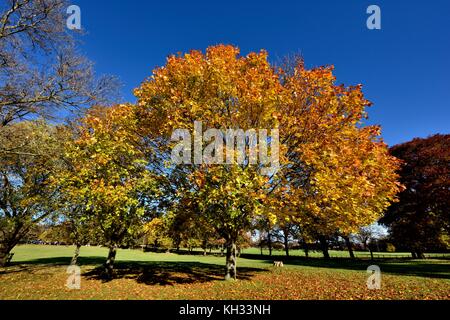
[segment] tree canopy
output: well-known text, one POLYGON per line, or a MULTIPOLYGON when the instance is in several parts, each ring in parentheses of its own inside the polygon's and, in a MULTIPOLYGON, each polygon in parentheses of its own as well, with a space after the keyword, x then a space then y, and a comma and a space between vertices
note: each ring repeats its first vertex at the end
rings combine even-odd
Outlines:
POLYGON ((438 250, 447 249, 450 245, 450 135, 442 135, 438 134, 425 139, 415 139, 409 142, 397 145, 390 149, 391 154, 403 161, 403 165, 399 171, 401 183, 405 185, 405 190, 399 194, 399 202, 390 206, 381 222, 389 227, 396 247, 410 250, 415 257, 423 257, 423 252, 431 250, 438 250))
MULTIPOLYGON (((307 70, 300 58, 289 71, 273 67, 268 61, 267 51, 240 56, 238 47, 220 45, 207 48, 206 53, 194 51, 184 55, 170 56, 165 66, 155 70, 151 78, 135 91, 138 98, 137 109, 143 134, 152 142, 151 147, 164 154, 170 174, 177 170, 184 177, 178 189, 178 203, 187 203, 195 207, 199 219, 205 219, 227 243, 227 277, 235 277, 235 243, 239 233, 250 228, 252 221, 259 216, 265 216, 274 223, 286 212, 294 217, 299 224, 312 225, 318 235, 338 231, 348 234, 376 221, 401 187, 396 181, 398 161, 388 153, 386 145, 381 141, 379 127, 363 126, 362 121, 366 116, 365 107, 371 104, 363 96, 361 86, 347 87, 336 85, 331 66, 307 70), (265 138, 272 155, 276 155, 279 167, 269 176, 260 173, 261 163, 253 165, 249 147, 241 155, 247 160, 240 163, 233 162, 222 165, 208 163, 204 153, 210 147, 202 148, 203 162, 196 162, 195 155, 187 154, 189 166, 171 162, 169 154, 176 143, 170 138, 176 129, 186 129, 193 136, 194 144, 199 135, 207 136, 209 128, 219 128, 224 134, 212 137, 216 140, 213 157, 223 157, 235 144, 229 145, 226 135, 228 129, 239 129, 247 133, 252 129, 279 129, 279 151, 273 148, 274 137, 265 138), (201 121, 200 135, 197 124, 201 121)), ((188 152, 193 141, 188 140, 188 152)))

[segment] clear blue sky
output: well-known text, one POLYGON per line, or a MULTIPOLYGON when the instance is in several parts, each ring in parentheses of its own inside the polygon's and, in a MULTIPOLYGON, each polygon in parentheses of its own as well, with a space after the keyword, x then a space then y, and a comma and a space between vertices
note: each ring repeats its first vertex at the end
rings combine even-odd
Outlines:
POLYGON ((366 96, 375 104, 369 109, 370 123, 382 124, 385 141, 390 145, 437 133, 450 133, 450 0, 412 1, 349 0, 341 1, 309 0, 265 2, 261 0, 242 1, 210 1, 77 0, 72 3, 80 6, 82 15, 82 26, 88 33, 82 38, 84 53, 95 62, 97 72, 117 75, 124 84, 122 95, 126 101, 136 101, 131 91, 147 77, 156 66, 163 65, 168 54, 200 49, 219 43, 232 44, 241 48, 241 54, 266 49, 274 62, 287 54, 302 53, 308 67, 333 64, 338 82, 348 85, 363 83, 366 96), (382 30, 368 30, 366 26, 366 9, 371 3, 381 7, 382 30))

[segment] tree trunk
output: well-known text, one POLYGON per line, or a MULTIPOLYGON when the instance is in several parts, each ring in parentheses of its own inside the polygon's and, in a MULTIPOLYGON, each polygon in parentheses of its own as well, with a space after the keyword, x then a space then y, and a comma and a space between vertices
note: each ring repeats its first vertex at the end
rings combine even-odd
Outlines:
POLYGON ((351 259, 355 259, 355 257, 352 246, 351 242, 348 236, 344 236, 346 237, 343 237, 346 243, 347 249, 348 247, 349 254, 351 259))
POLYGON ((288 236, 286 232, 284 232, 284 243, 286 256, 289 257, 289 241, 288 236))
POLYGON ((114 264, 116 256, 117 251, 117 247, 115 245, 111 245, 109 248, 109 252, 107 260, 105 264, 106 274, 108 278, 108 279, 112 279, 114 276, 114 264))
POLYGON ((308 245, 305 241, 304 243, 304 247, 305 257, 308 258, 309 256, 309 250, 308 245))
POLYGON ((263 256, 263 247, 264 246, 260 245, 260 255, 263 256))
POLYGON ((205 257, 207 254, 207 240, 203 240, 202 244, 203 254, 205 257))
POLYGON ((363 242, 364 250, 368 250, 368 240, 364 240, 363 242))
POLYGON ((320 246, 321 244, 321 249, 323 253, 323 255, 326 260, 330 259, 330 256, 328 250, 328 244, 326 238, 324 236, 320 236, 319 238, 320 246))
POLYGON ((236 244, 234 240, 230 240, 227 244, 226 253, 226 273, 225 280, 229 280, 232 279, 236 280, 236 275, 237 277, 236 270, 236 244))
POLYGON ((13 248, 11 248, 7 246, 0 246, 0 267, 6 267, 9 261, 8 260, 10 253, 12 249, 13 248))
POLYGON ((9 252, 6 252, 2 250, 1 252, 0 250, 0 267, 5 267, 7 266, 7 262, 9 254, 9 252))
POLYGON ((269 252, 269 256, 272 256, 272 241, 270 232, 268 232, 268 240, 267 238, 269 252))
POLYGON ((76 247, 71 261, 70 265, 77 265, 77 263, 80 251, 81 246, 80 244, 76 244, 76 247))
POLYGON ((416 250, 416 253, 417 259, 425 259, 425 257, 424 253, 420 250, 416 250))

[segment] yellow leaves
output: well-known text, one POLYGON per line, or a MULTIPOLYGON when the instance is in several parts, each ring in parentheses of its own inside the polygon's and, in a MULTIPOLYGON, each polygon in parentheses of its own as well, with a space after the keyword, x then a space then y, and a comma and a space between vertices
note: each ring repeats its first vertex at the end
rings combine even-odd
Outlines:
POLYGON ((297 78, 291 80, 293 96, 292 103, 304 103, 299 92, 308 92, 309 88, 299 89, 306 84, 323 94, 305 100, 311 104, 307 110, 301 104, 298 109, 303 110, 297 117, 294 111, 288 118, 282 118, 281 128, 289 128, 289 135, 296 138, 289 143, 296 148, 296 158, 290 158, 291 163, 299 163, 310 167, 312 171, 308 178, 310 190, 299 190, 297 194, 305 204, 305 212, 298 211, 303 221, 317 224, 317 219, 322 219, 321 228, 328 230, 335 228, 349 230, 365 223, 370 223, 379 217, 387 199, 392 199, 399 189, 395 184, 396 177, 395 170, 397 166, 387 152, 387 147, 376 142, 379 129, 369 127, 360 129, 355 126, 356 120, 360 118, 367 103, 363 98, 360 87, 346 89, 342 87, 332 88, 333 77, 330 70, 316 70, 297 75, 297 78), (297 140, 302 142, 296 146, 297 140), (332 96, 338 93, 341 96, 332 96))
POLYGON ((272 117, 276 120, 280 119, 282 115, 281 114, 280 112, 273 112, 272 115, 272 117))
POLYGON ((118 105, 111 107, 95 107, 89 110, 84 118, 80 119, 76 132, 76 139, 71 143, 67 143, 65 153, 65 161, 68 165, 65 169, 55 175, 55 182, 71 203, 78 203, 89 208, 89 212, 96 224, 100 224, 104 230, 134 216, 138 216, 144 213, 137 196, 139 192, 146 190, 151 193, 153 180, 150 173, 147 169, 148 162, 139 148, 139 139, 135 108, 129 105, 118 105))
MULTIPOLYGON (((396 170, 398 163, 388 155, 386 147, 379 139, 380 131, 378 127, 361 128, 360 121, 366 115, 365 108, 371 104, 364 97, 361 86, 347 87, 335 84, 336 79, 333 73, 334 66, 323 67, 307 70, 302 60, 297 60, 292 70, 276 70, 269 64, 267 51, 240 56, 238 47, 219 45, 207 48, 206 53, 192 51, 187 54, 168 57, 166 66, 154 70, 153 75, 135 91, 138 101, 135 111, 141 115, 138 126, 131 120, 130 127, 149 137, 169 137, 175 128, 193 129, 193 121, 201 120, 205 128, 240 128, 244 130, 259 128, 279 128, 282 154, 280 161, 282 167, 278 175, 270 180, 264 179, 248 168, 212 166, 194 167, 190 169, 194 173, 189 180, 198 193, 193 195, 201 204, 202 208, 227 208, 231 211, 239 208, 268 215, 274 221, 277 216, 287 220, 295 218, 311 225, 316 224, 325 229, 352 227, 361 223, 367 224, 376 219, 387 202, 393 199, 399 187, 396 183, 396 170)), ((124 153, 128 156, 135 156, 124 143, 124 153)), ((125 142, 131 138, 127 134, 128 129, 123 131, 125 142)), ((102 127, 101 131, 108 137, 108 130, 102 127)))
POLYGON ((154 218, 149 222, 145 224, 143 228, 145 233, 150 233, 154 232, 156 233, 161 230, 164 229, 164 221, 160 218, 154 218))
POLYGON ((273 213, 269 213, 267 216, 267 218, 268 218, 271 225, 275 225, 277 222, 277 215, 273 213))
POLYGON ((228 128, 237 126, 245 130, 252 127, 253 123, 260 121, 261 127, 271 128, 278 118, 271 116, 275 109, 275 104, 278 100, 277 96, 282 90, 277 76, 267 60, 267 55, 265 51, 250 54, 246 57, 239 57, 239 49, 235 47, 222 45, 207 48, 205 55, 198 51, 192 51, 184 56, 170 57, 165 67, 154 70, 154 77, 141 85, 135 92, 139 100, 138 105, 150 118, 154 118, 148 128, 155 134, 169 135, 175 127, 189 127, 188 121, 192 122, 200 117, 206 127, 221 127, 228 128), (157 122, 163 124, 154 126, 157 122))

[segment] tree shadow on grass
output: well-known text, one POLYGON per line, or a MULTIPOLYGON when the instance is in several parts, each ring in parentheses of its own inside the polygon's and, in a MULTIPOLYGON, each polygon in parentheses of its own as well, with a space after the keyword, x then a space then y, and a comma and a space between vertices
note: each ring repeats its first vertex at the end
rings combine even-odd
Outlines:
MULTIPOLYGON (((225 266, 198 262, 183 262, 147 261, 143 262, 139 261, 117 261, 114 266, 115 274, 114 279, 133 279, 140 283, 148 285, 159 285, 163 286, 179 284, 189 284, 210 282, 211 281, 224 280, 225 266)), ((52 258, 44 258, 27 261, 12 263, 13 269, 1 271, 4 273, 14 273, 27 272, 32 273, 36 268, 54 266, 68 266, 72 258, 64 257, 54 257, 52 258)), ((99 266, 81 275, 88 280, 101 280, 106 282, 111 280, 105 277, 103 264, 105 261, 105 257, 80 257, 77 264, 82 265, 99 266)), ((267 271, 263 269, 254 268, 238 267, 238 279, 243 280, 250 280, 256 273, 267 271)))
MULTIPOLYGON (((434 259, 419 260, 405 259, 374 259, 376 260, 364 259, 334 258, 327 260, 320 258, 310 257, 312 258, 298 257, 293 256, 291 257, 274 256, 269 260, 265 260, 266 263, 272 264, 274 260, 283 261, 285 265, 290 265, 330 269, 340 269, 366 272, 368 266, 372 265, 376 265, 380 267, 382 273, 405 276, 415 276, 429 278, 450 279, 450 261, 438 262, 434 259)), ((254 259, 261 260, 269 258, 268 256, 262 256, 254 254, 242 254, 241 257, 248 259, 254 259)))
MULTIPOLYGON (((35 271, 42 270, 42 268, 48 267, 69 266, 71 261, 71 257, 52 257, 50 258, 42 258, 30 260, 22 261, 13 261, 5 268, 0 269, 0 275, 18 273, 25 272, 30 273, 34 273, 35 271)), ((80 257, 78 261, 79 261, 79 265, 95 265, 103 263, 106 259, 102 257, 80 257)))
MULTIPOLYGON (((21 261, 14 261, 10 263, 11 266, 20 265, 20 266, 27 265, 39 265, 60 266, 69 265, 71 261, 72 257, 62 256, 63 257, 40 258, 31 260, 21 261)), ((106 257, 96 256, 90 256, 88 257, 79 257, 77 262, 81 265, 93 265, 105 263, 106 257)))
MULTIPOLYGON (((203 283, 212 281, 223 280, 224 276, 225 267, 219 265, 196 262, 147 262, 133 263, 120 262, 115 265, 115 275, 114 279, 135 279, 138 283, 142 283, 148 285, 159 285, 164 286, 168 285, 183 284, 203 283)), ((258 272, 265 271, 264 269, 250 268, 238 268, 238 278, 241 280, 249 280, 258 272)), ((102 267, 99 267, 83 275, 90 279, 95 279, 109 281, 104 276, 102 267)))

